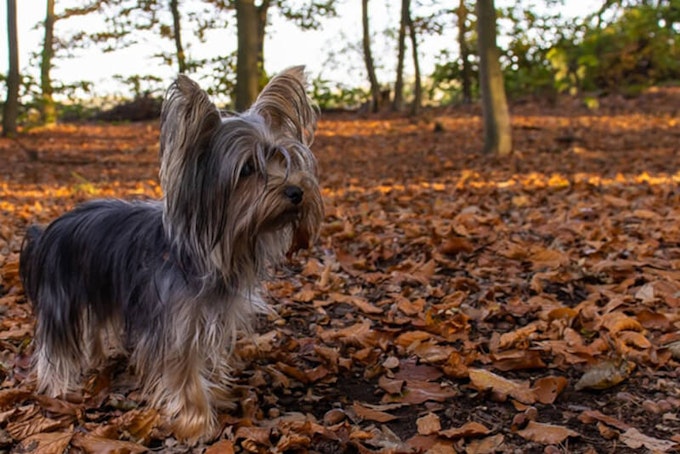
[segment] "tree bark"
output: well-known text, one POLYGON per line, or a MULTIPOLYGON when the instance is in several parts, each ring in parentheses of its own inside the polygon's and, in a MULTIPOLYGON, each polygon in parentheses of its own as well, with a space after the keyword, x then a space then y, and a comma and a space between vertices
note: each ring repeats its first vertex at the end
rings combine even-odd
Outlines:
POLYGON ((20 80, 18 50, 17 14, 16 5, 16 0, 7 0, 7 23, 9 60, 7 82, 7 95, 3 110, 3 128, 2 135, 6 137, 16 135, 17 131, 18 105, 18 96, 20 80))
POLYGON ((173 20, 173 36, 175 44, 178 66, 178 70, 180 74, 186 73, 187 69, 186 56, 183 48, 181 36, 181 18, 178 5, 179 1, 177 0, 170 0, 170 7, 173 20))
POLYGON ((415 27, 409 12, 407 17, 407 21, 410 35, 415 78, 414 87, 414 99, 411 108, 411 115, 417 115, 420 113, 422 105, 422 87, 418 53, 417 36, 415 27))
POLYGON ((260 49, 258 34, 258 10, 253 0, 236 0, 238 49, 237 50, 237 76, 235 92, 235 110, 244 112, 255 100, 259 92, 259 79, 258 56, 260 49))
POLYGON ((375 71, 373 56, 372 56, 370 44, 369 22, 368 11, 368 0, 362 0, 362 14, 363 36, 363 45, 364 59, 369 79, 371 94, 371 112, 375 113, 379 111, 380 107, 380 99, 381 97, 380 88, 375 71))
POLYGON ((458 39, 461 63, 462 71, 461 84, 462 82, 462 95, 464 104, 470 104, 472 100, 472 73, 469 58, 470 52, 468 48, 465 36, 467 32, 467 27, 466 23, 467 17, 467 9, 465 4, 465 0, 460 0, 457 13, 458 19, 458 39))
POLYGON ((55 0, 47 0, 47 6, 46 17, 44 23, 45 30, 43 48, 41 58, 41 77, 40 81, 41 87, 41 99, 40 108, 43 123, 48 125, 56 123, 56 109, 53 97, 53 88, 50 74, 54 52, 53 48, 54 40, 55 4, 55 0))
POLYGON ((511 130, 510 119, 504 85, 499 58, 499 52, 496 42, 496 21, 494 0, 477 0, 478 48, 480 59, 480 84, 483 108, 484 132, 484 152, 501 156, 509 155, 512 151, 511 130))
POLYGON ((267 16, 271 1, 269 0, 263 0, 258 8, 257 6, 258 28, 258 32, 257 36, 258 42, 258 52, 257 56, 258 68, 258 90, 261 90, 266 84, 266 78, 264 72, 264 45, 266 34, 267 16))
POLYGON ((401 16, 398 35, 398 44, 397 69, 392 110, 395 111, 399 111, 403 109, 404 99, 403 100, 404 82, 403 78, 405 51, 405 44, 406 32, 409 14, 410 0, 402 0, 401 5, 401 16))

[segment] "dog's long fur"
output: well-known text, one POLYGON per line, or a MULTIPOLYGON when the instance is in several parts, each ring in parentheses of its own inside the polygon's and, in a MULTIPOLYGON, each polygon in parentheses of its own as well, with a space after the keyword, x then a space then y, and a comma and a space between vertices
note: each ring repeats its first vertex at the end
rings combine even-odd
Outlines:
POLYGON ((215 427, 214 405, 224 394, 229 375, 228 356, 238 330, 247 329, 252 315, 265 309, 258 288, 269 264, 281 261, 289 250, 303 247, 316 238, 323 213, 315 159, 309 148, 316 128, 316 111, 306 94, 303 67, 293 67, 273 78, 247 113, 222 116, 202 89, 187 77, 181 75, 168 90, 161 114, 161 158, 160 179, 165 198, 161 201, 100 200, 88 202, 52 222, 44 231, 37 227, 29 228, 21 255, 21 277, 37 318, 34 361, 39 391, 59 396, 76 386, 83 371, 96 366, 105 357, 108 346, 125 348, 151 404, 165 411, 172 420, 177 437, 191 440, 212 435, 215 427))

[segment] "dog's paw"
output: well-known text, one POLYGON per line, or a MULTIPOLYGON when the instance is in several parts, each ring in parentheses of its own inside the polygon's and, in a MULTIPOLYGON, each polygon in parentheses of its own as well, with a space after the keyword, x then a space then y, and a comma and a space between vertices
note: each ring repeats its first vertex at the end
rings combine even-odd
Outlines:
POLYGON ((197 408, 186 408, 184 411, 177 415, 172 424, 173 432, 177 439, 181 440, 189 445, 193 445, 200 441, 209 441, 217 436, 217 428, 216 419, 211 411, 207 412, 198 410, 197 408))

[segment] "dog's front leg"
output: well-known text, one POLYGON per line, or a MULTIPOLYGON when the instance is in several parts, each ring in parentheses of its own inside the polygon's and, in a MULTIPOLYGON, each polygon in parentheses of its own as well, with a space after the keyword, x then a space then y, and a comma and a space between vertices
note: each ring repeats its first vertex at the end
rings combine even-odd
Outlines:
POLYGON ((191 442, 196 442, 199 438, 208 439, 212 437, 216 428, 216 420, 211 402, 210 384, 207 378, 206 364, 202 353, 188 347, 178 354, 167 360, 162 372, 163 378, 161 382, 165 384, 164 388, 156 391, 165 395, 159 401, 165 401, 168 414, 173 418, 172 427, 177 438, 191 442))

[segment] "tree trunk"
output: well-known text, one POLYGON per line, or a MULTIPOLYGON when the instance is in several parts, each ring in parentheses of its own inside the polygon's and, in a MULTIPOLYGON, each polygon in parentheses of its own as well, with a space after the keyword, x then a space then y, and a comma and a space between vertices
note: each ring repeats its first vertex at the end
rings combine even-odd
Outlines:
POLYGON ((370 84, 371 96, 371 112, 375 113, 379 111, 380 107, 380 100, 381 96, 380 91, 380 87, 376 76, 373 58, 370 46, 369 20, 368 15, 368 0, 362 0, 362 14, 363 36, 363 43, 364 59, 370 84))
POLYGON ((401 17, 398 35, 398 54, 396 78, 392 108, 393 111, 398 111, 402 110, 404 101, 403 97, 404 85, 403 75, 404 69, 405 47, 406 30, 409 16, 410 0, 402 0, 401 7, 401 17))
POLYGON ((187 69, 186 58, 182 44, 181 35, 181 21, 178 3, 178 0, 170 0, 170 5, 173 21, 173 35, 175 43, 178 66, 178 70, 180 74, 186 73, 187 69))
POLYGON ((16 0, 7 0, 7 23, 9 60, 7 82, 7 97, 3 109, 3 128, 2 135, 6 137, 16 135, 17 129, 18 107, 18 95, 20 80, 19 69, 18 46, 17 19, 16 0))
POLYGON ((422 105, 422 87, 418 53, 417 36, 414 24, 410 14, 408 14, 407 19, 410 37, 411 41, 412 55, 414 67, 415 80, 414 85, 414 99, 411 108, 411 115, 417 115, 420 113, 422 105))
POLYGON ((236 5, 238 48, 237 51, 237 74, 235 100, 235 109, 238 111, 244 111, 254 102, 259 92, 259 79, 258 56, 259 51, 258 34, 258 10, 254 3, 254 0, 236 0, 236 5))
POLYGON ((484 132, 484 152, 501 156, 509 155, 512 151, 511 130, 510 119, 499 58, 499 52, 496 42, 496 21, 494 0, 477 0, 478 48, 480 59, 480 84, 483 108, 484 132))
POLYGON ((458 38, 460 55, 462 70, 462 95, 464 104, 470 104, 472 99, 472 88, 471 72, 472 74, 469 58, 470 53, 467 44, 465 36, 467 32, 467 27, 466 23, 467 17, 467 9, 465 4, 465 0, 460 0, 457 13, 458 19, 458 38))
POLYGON ((41 58, 41 77, 40 81, 41 87, 41 101, 40 106, 42 121, 48 125, 56 123, 56 109, 53 97, 53 89, 50 74, 52 65, 54 36, 55 10, 55 0, 47 0, 47 7, 46 16, 44 24, 45 31, 43 47, 41 58))
POLYGON ((258 52, 257 56, 258 68, 258 90, 262 90, 266 84, 266 78, 264 72, 264 45, 266 34, 267 17, 268 11, 271 1, 269 0, 263 0, 257 9, 258 25, 258 32, 257 36, 258 44, 258 52))

